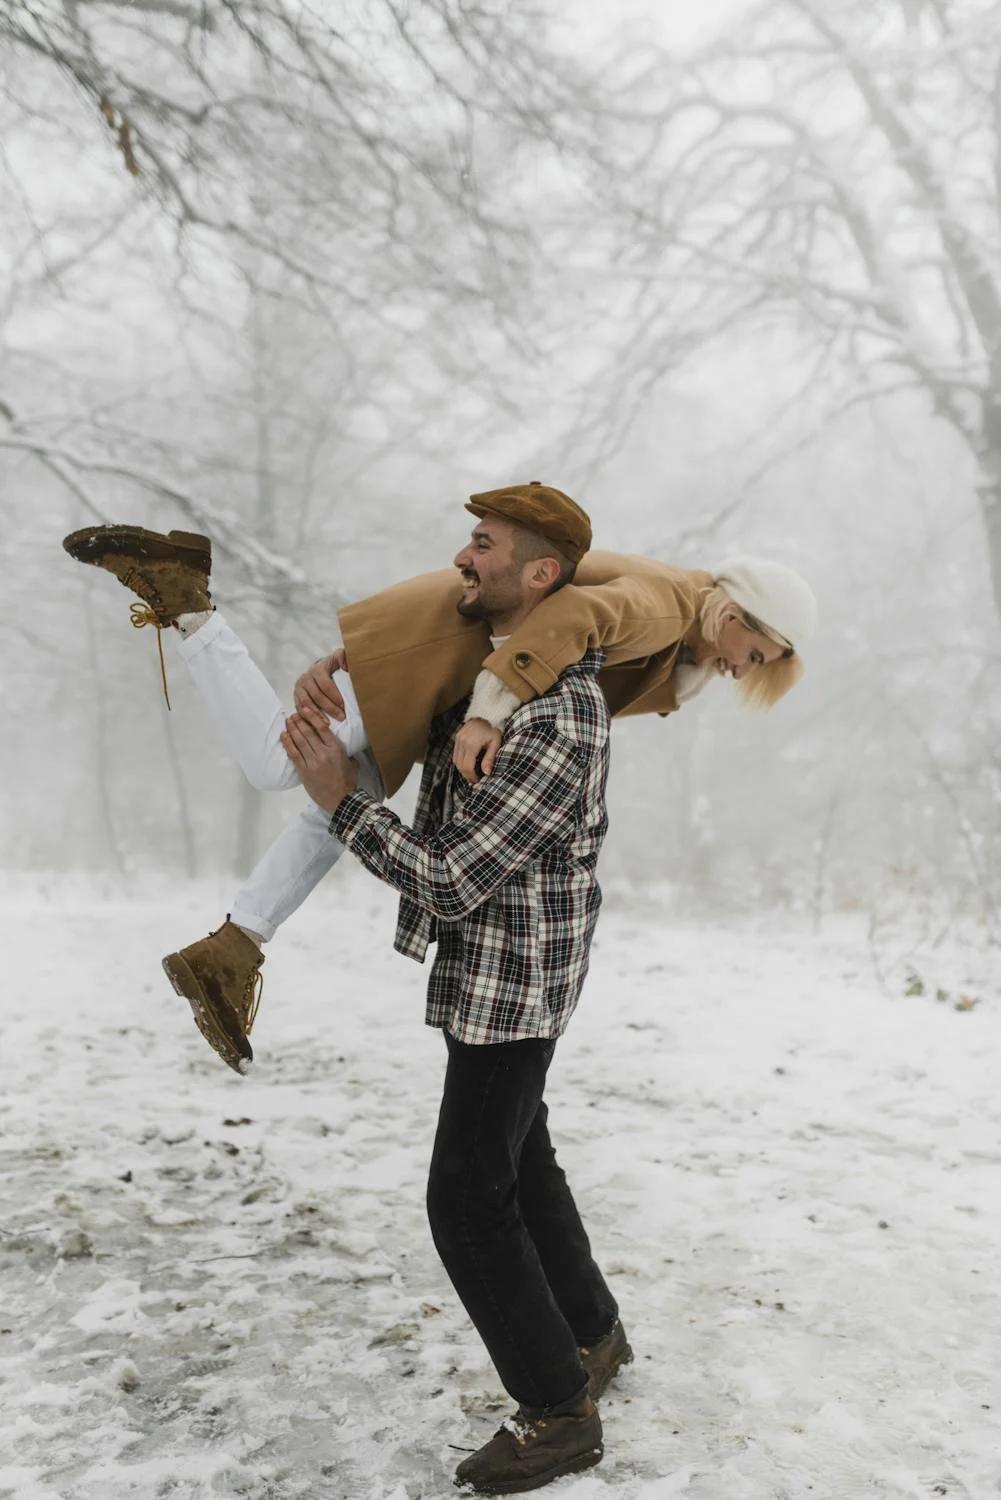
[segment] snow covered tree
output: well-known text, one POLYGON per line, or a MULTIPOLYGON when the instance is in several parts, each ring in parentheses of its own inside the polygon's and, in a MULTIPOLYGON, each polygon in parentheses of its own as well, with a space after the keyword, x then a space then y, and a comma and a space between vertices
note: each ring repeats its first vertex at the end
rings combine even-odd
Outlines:
MULTIPOLYGON (((277 559, 257 552, 204 493, 189 412, 179 444, 163 433, 141 442, 139 420, 110 422, 109 409, 123 413, 149 375, 118 349, 118 338, 142 335, 150 347, 165 326, 205 374, 207 340, 232 347, 247 325, 247 301, 259 293, 292 324, 322 332, 330 365, 313 371, 352 446, 362 425, 372 449, 431 441, 446 402, 470 425, 531 398, 533 339, 522 316, 524 298, 542 254, 538 205, 554 197, 546 168, 588 131, 578 120, 575 69, 546 48, 545 13, 531 2, 430 0, 415 7, 389 0, 324 7, 274 0, 0 0, 0 122, 5 142, 0 183, 6 210, 0 230, 0 339, 8 354, 0 417, 0 462, 29 454, 73 489, 93 518, 107 518, 99 489, 122 482, 208 526, 256 587, 273 584, 277 559), (66 330, 83 305, 90 320, 86 338, 69 339, 66 330), (518 399, 504 378, 512 354, 524 366, 518 399), (70 354, 101 343, 98 371, 70 354), (53 387, 64 401, 55 438, 53 387)), ((176 389, 161 404, 176 410, 176 389)))
MULTIPOLYGON (((15 632, 31 624, 46 651, 65 636, 65 593, 38 585, 38 567, 61 571, 60 535, 85 521, 129 520, 209 531, 215 544, 221 597, 235 607, 278 684, 335 640, 334 605, 374 585, 358 558, 363 539, 382 535, 381 581, 420 563, 421 503, 455 501, 440 485, 461 433, 471 450, 481 429, 530 405, 544 375, 524 310, 541 256, 541 203, 554 201, 555 162, 575 148, 575 69, 547 47, 545 14, 530 0, 429 0, 417 6, 382 0, 319 6, 272 0, 0 0, 0 485, 8 534, 24 535, 31 561, 12 579, 3 610, 15 632)), ((75 651, 53 654, 50 691, 89 718, 93 693, 108 695, 110 720, 133 719, 127 751, 111 733, 94 750, 102 775, 116 786, 122 821, 138 827, 142 776, 132 775, 136 754, 160 784, 170 786, 156 701, 132 696, 134 642, 106 629, 120 602, 101 593, 93 600, 94 630, 73 632, 75 651), (108 667, 97 684, 88 669, 103 652, 108 667)), ((169 838, 188 818, 168 801, 149 834, 169 838)), ((248 862, 258 837, 243 799, 239 861, 248 862)), ((105 819, 118 865, 130 855, 117 828, 105 819)), ((176 714, 183 771, 193 734, 176 714)), ((177 851, 193 869, 198 849, 177 851)))
POLYGON ((739 13, 690 53, 633 52, 620 73, 613 134, 619 159, 634 166, 616 177, 614 201, 629 228, 629 248, 619 260, 623 288, 616 313, 630 332, 619 384, 619 408, 637 408, 653 381, 703 354, 724 354, 745 334, 762 349, 762 384, 770 383, 769 352, 794 363, 802 399, 826 416, 915 390, 957 436, 972 463, 997 607, 1001 610, 1001 15, 996 0, 778 0, 762 0, 739 13))

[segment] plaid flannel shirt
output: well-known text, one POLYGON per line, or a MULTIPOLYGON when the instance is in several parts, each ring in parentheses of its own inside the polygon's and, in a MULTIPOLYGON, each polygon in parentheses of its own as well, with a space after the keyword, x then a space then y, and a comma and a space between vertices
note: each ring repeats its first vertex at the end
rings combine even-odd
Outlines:
POLYGON ((595 863, 607 828, 605 797, 610 716, 597 679, 604 655, 593 650, 563 672, 551 691, 519 708, 510 719, 491 775, 471 787, 451 765, 452 740, 466 709, 461 704, 433 721, 412 830, 362 790, 348 794, 331 818, 331 831, 375 874, 402 893, 395 947, 402 953, 423 962, 430 942, 438 940, 438 952, 429 982, 426 1022, 467 1043, 480 1044, 559 1036, 567 1026, 588 969, 590 944, 601 901, 595 863))

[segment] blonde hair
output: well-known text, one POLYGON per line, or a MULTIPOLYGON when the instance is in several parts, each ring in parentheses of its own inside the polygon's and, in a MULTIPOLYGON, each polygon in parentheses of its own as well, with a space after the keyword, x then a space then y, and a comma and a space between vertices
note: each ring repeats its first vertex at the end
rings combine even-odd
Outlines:
POLYGON ((769 711, 801 679, 805 668, 800 657, 794 652, 757 667, 736 684, 742 706, 752 711, 769 711))
POLYGON ((737 604, 722 584, 716 583, 705 595, 699 617, 702 634, 711 644, 717 641, 727 619, 736 618, 746 627, 764 636, 784 648, 784 654, 773 661, 757 666, 735 684, 743 707, 752 711, 769 711, 801 679, 804 669, 802 661, 788 641, 737 604))

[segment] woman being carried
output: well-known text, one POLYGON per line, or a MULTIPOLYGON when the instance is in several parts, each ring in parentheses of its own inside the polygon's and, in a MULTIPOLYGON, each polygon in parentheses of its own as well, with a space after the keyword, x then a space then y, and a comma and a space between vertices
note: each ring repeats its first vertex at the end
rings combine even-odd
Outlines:
MULTIPOLYGON (((296 684, 295 703, 319 707, 358 768, 360 783, 376 797, 392 796, 424 753, 433 718, 472 695, 452 758, 471 782, 488 773, 506 722, 519 706, 552 687, 561 672, 591 649, 603 650, 607 661, 599 679, 613 715, 674 712, 718 675, 731 675, 749 706, 770 709, 803 673, 798 651, 816 627, 816 603, 805 580, 780 564, 752 557, 733 558, 711 571, 678 568, 644 557, 590 551, 591 530, 587 515, 559 490, 533 482, 474 495, 465 508, 481 519, 451 568, 407 581, 338 611, 344 648, 314 665, 296 684), (558 560, 561 571, 551 592, 509 636, 491 636, 484 621, 485 595, 538 565, 541 556, 558 560)), ((280 700, 210 597, 211 542, 192 532, 162 534, 131 526, 100 526, 73 532, 63 543, 70 555, 113 573, 145 603, 132 606, 135 623, 176 628, 179 650, 245 775, 259 790, 284 790, 299 781, 280 739, 287 721, 280 700)), ((207 937, 167 956, 162 963, 176 990, 187 999, 206 1040, 229 1066, 243 1073, 254 1055, 248 1040, 259 1004, 263 945, 301 904, 343 853, 322 810, 310 803, 268 849, 237 894, 226 922, 207 937)), ((489 614, 497 620, 496 591, 489 614)))

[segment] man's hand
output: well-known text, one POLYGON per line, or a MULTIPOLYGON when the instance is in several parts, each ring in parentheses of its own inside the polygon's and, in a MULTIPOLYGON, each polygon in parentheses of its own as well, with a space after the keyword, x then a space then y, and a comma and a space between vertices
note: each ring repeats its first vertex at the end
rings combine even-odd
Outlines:
POLYGON ((308 707, 340 721, 345 718, 343 699, 332 679, 332 674, 338 670, 347 670, 346 654, 343 648, 339 648, 328 656, 316 662, 296 680, 293 697, 296 709, 301 712, 308 707))
POLYGON ((281 742, 295 767, 306 792, 323 811, 332 814, 344 798, 358 785, 355 767, 334 735, 324 714, 305 706, 301 712, 291 715, 286 722, 286 729, 281 736, 281 742))
POLYGON ((490 776, 502 739, 501 732, 483 719, 475 718, 465 722, 455 736, 452 756, 453 764, 467 781, 475 785, 483 776, 490 776), (482 758, 479 769, 476 762, 482 751, 482 758))

